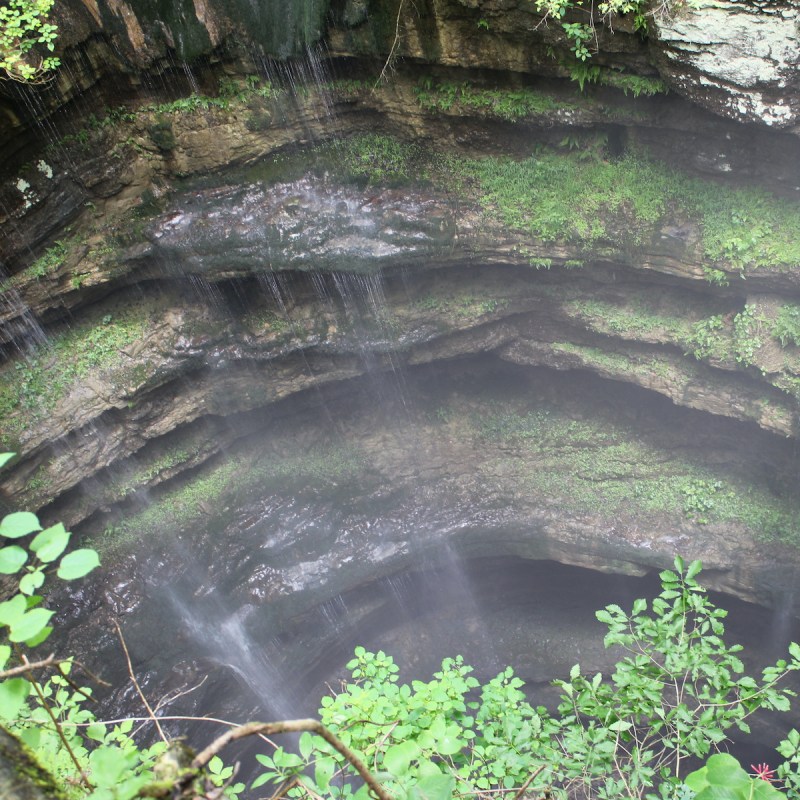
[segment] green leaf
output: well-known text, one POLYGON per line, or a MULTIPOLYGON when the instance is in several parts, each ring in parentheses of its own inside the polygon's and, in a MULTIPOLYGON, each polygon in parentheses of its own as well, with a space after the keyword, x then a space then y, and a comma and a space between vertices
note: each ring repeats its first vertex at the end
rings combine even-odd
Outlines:
POLYGON ((49 637, 53 630, 53 626, 45 626, 38 634, 25 641, 25 643, 28 647, 33 648, 39 645, 49 637))
POLYGON ((256 789, 265 784, 276 776, 276 773, 262 773, 252 782, 251 786, 251 790, 256 789))
POLYGON ((70 538, 71 534, 65 530, 63 524, 59 523, 39 533, 32 541, 29 548, 36 554, 40 561, 47 563, 52 562, 60 556, 66 548, 70 538))
POLYGON ((72 552, 63 557, 60 563, 57 573, 58 577, 68 581, 83 577, 99 565, 99 558, 97 552, 92 549, 84 548, 72 552))
POLYGON ((299 748, 302 758, 306 761, 308 761, 314 748, 314 742, 313 735, 307 731, 302 733, 299 739, 299 748))
POLYGON ((9 641, 16 643, 27 642, 41 632, 46 626, 54 612, 43 608, 37 608, 25 613, 10 626, 9 641))
POLYGON ((125 758, 122 751, 117 747, 104 746, 96 749, 89 755, 89 762, 92 770, 91 775, 92 780, 97 786, 113 787, 117 784, 125 771, 129 768, 130 758, 125 758))
POLYGON ((35 531, 41 531, 41 526, 36 515, 30 512, 15 512, 5 517, 0 524, 0 535, 9 538, 19 538, 35 531))
POLYGON ((12 652, 11 647, 7 645, 0 645, 0 670, 5 669, 6 664, 7 664, 12 652))
POLYGON ((32 595, 34 591, 43 585, 45 578, 44 572, 40 569, 37 569, 32 572, 27 573, 20 579, 19 586, 20 592, 26 595, 32 595))
POLYGON ((29 682, 23 678, 11 678, 0 683, 0 719, 8 720, 12 720, 16 719, 30 692, 31 686, 29 682))
POLYGON ((702 563, 700 560, 696 560, 691 562, 686 573, 686 579, 689 580, 694 579, 702 570, 702 563))
POLYGON ((440 775, 431 775, 421 778, 415 786, 412 786, 408 793, 408 800, 450 800, 452 796, 455 785, 455 778, 450 775, 438 774, 440 775))
POLYGON ((0 468, 2 467, 11 459, 17 454, 14 453, 0 453, 0 468))
POLYGON ((97 741, 104 741, 107 731, 107 725, 98 722, 89 725, 86 729, 86 733, 87 737, 97 741))
POLYGON ((0 625, 11 626, 21 618, 27 609, 27 605, 25 597, 21 594, 17 594, 9 600, 0 603, 0 625))
POLYGON ((27 562, 28 555, 25 549, 16 545, 12 545, 0 549, 0 574, 5 574, 9 575, 14 574, 27 562))
POLYGON ((398 777, 404 775, 408 770, 411 761, 416 758, 421 754, 420 747, 413 741, 407 740, 398 744, 389 747, 384 755, 383 766, 389 772, 398 777))
POLYGON ((328 757, 318 759, 315 765, 314 780, 319 789, 323 791, 327 790, 331 780, 336 770, 335 759, 328 757))

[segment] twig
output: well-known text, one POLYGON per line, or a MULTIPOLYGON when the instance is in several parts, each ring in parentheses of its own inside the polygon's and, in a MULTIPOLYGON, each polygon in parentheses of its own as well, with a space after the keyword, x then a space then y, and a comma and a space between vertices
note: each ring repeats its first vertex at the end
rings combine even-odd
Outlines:
POLYGON ((199 769, 206 765, 210 759, 232 741, 256 734, 273 735, 277 734, 307 731, 317 734, 327 742, 350 762, 375 796, 381 800, 394 800, 373 776, 359 757, 330 731, 316 719, 301 719, 267 723, 249 723, 238 728, 230 730, 216 739, 195 757, 192 763, 193 769, 199 769))
POLYGON ((154 709, 156 713, 163 707, 176 701, 176 700, 193 692, 202 686, 207 680, 209 676, 208 675, 204 675, 201 681, 195 685, 187 689, 177 689, 171 694, 167 694, 159 700, 154 709))
POLYGON ((126 660, 130 678, 150 717, 156 726, 160 737, 164 743, 168 742, 161 726, 145 696, 134 674, 131 659, 120 627, 118 622, 114 619, 114 623, 119 640, 123 649, 126 660))
POLYGON ((390 69, 391 69, 396 50, 399 48, 400 40, 400 34, 401 18, 405 0, 400 0, 396 19, 395 34, 389 53, 377 80, 373 88, 375 89, 382 83, 390 69))
POLYGON ((524 793, 535 778, 545 769, 545 765, 542 765, 532 772, 514 796, 514 800, 520 800, 524 793))
POLYGON ((269 800, 278 800, 286 794, 291 789, 298 784, 297 776, 293 776, 292 778, 284 780, 270 797, 269 800))
POLYGON ((54 654, 52 654, 45 659, 35 662, 28 662, 20 666, 0 671, 0 680, 3 680, 20 675, 27 674, 33 670, 44 669, 61 663, 61 659, 57 659, 54 654))

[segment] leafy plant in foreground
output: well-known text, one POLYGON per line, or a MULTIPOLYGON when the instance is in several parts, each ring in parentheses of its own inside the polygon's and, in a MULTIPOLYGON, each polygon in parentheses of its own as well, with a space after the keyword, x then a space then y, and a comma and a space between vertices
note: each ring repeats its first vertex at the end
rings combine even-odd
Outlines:
MULTIPOLYGON (((711 759, 690 790, 684 782, 690 759, 705 759, 726 741, 732 728, 748 733, 747 718, 758 709, 788 710, 793 692, 779 685, 786 674, 800 669, 800 646, 790 644, 790 657, 764 669, 759 679, 745 674, 738 647, 723 641, 725 611, 714 606, 696 580, 702 565, 675 560, 675 570, 661 572, 662 592, 650 602, 637 599, 630 614, 613 604, 596 613, 607 628, 605 646, 620 648, 623 654, 610 676, 584 675, 576 664, 566 680, 555 681, 562 691, 557 713, 530 705, 522 691, 523 682, 509 668, 482 687, 460 657, 446 660, 430 682, 398 683, 398 667, 388 655, 357 648, 348 668, 352 677, 339 693, 323 700, 320 720, 358 754, 397 800, 447 800, 451 797, 490 797, 549 794, 564 797, 681 798, 703 793, 703 797, 720 796, 707 789, 720 774, 720 763, 711 759)), ((258 759, 266 769, 252 786, 277 785, 290 797, 365 798, 368 790, 352 785, 353 769, 323 741, 307 732, 300 738, 299 755, 280 750, 258 759)), ((793 732, 782 746, 786 753, 793 747, 794 768, 786 766, 782 773, 800 775, 800 735, 793 732)), ((769 791, 749 782, 758 790, 752 797, 765 798, 769 791)), ((739 773, 724 779, 736 783, 739 773)))
MULTIPOLYGON (((161 743, 152 748, 140 750, 130 736, 132 721, 110 727, 96 721, 93 712, 85 707, 92 694, 91 687, 80 687, 73 680, 74 663, 72 659, 38 658, 31 652, 51 636, 53 611, 42 606, 43 597, 37 594, 53 571, 60 580, 69 581, 84 577, 99 564, 97 553, 88 547, 65 553, 71 536, 60 523, 43 530, 36 515, 29 512, 16 512, 5 517, 0 524, 0 538, 13 542, 0 548, 0 573, 14 580, 11 596, 0 603, 0 726, 10 731, 32 751, 64 788, 68 796, 88 797, 92 800, 131 800, 151 778, 151 770, 143 768, 164 748, 161 743), (42 683, 37 676, 44 669, 54 670, 52 677, 42 683), (28 536, 33 536, 25 548, 22 543, 28 536)), ((0 458, 0 466, 12 457, 4 453, 0 458)))
POLYGON ((61 63, 56 56, 38 57, 35 52, 36 45, 43 45, 48 51, 53 52, 58 28, 49 22, 47 17, 54 4, 54 0, 9 0, 0 7, 0 67, 8 78, 22 82, 37 82, 61 63))

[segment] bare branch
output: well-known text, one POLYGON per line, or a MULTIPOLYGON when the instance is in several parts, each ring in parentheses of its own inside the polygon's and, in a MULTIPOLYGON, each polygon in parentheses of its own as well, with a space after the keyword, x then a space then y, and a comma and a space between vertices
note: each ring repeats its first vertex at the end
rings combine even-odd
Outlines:
POLYGON ((144 706, 155 725, 163 742, 167 743, 168 741, 154 712, 147 700, 134 674, 131 659, 120 627, 118 622, 114 619, 114 624, 125 656, 129 675, 144 706))
POLYGON ((52 654, 45 659, 35 662, 29 662, 20 666, 0 671, 0 680, 3 680, 20 675, 25 675, 34 670, 43 669, 62 663, 62 659, 58 659, 52 654))
POLYGON ((516 793, 513 800, 521 800, 522 797, 527 789, 536 777, 545 769, 545 765, 542 765, 532 772, 516 793))
POLYGON ((378 800, 394 800, 373 776, 358 756, 337 737, 316 719, 300 719, 266 723, 250 723, 230 730, 216 739, 195 757, 192 763, 192 768, 199 769, 203 767, 230 742, 256 734, 272 735, 307 731, 317 734, 327 742, 351 763, 378 800))

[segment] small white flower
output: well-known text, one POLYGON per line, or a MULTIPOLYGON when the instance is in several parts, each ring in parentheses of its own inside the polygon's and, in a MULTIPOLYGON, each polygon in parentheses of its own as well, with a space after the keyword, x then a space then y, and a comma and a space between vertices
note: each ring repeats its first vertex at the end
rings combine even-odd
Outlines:
POLYGON ((21 193, 26 194, 27 190, 30 189, 30 184, 22 178, 20 177, 16 183, 16 187, 21 193))
POLYGON ((52 179, 53 175, 53 171, 52 167, 43 160, 39 160, 37 163, 37 169, 49 179, 52 179))

